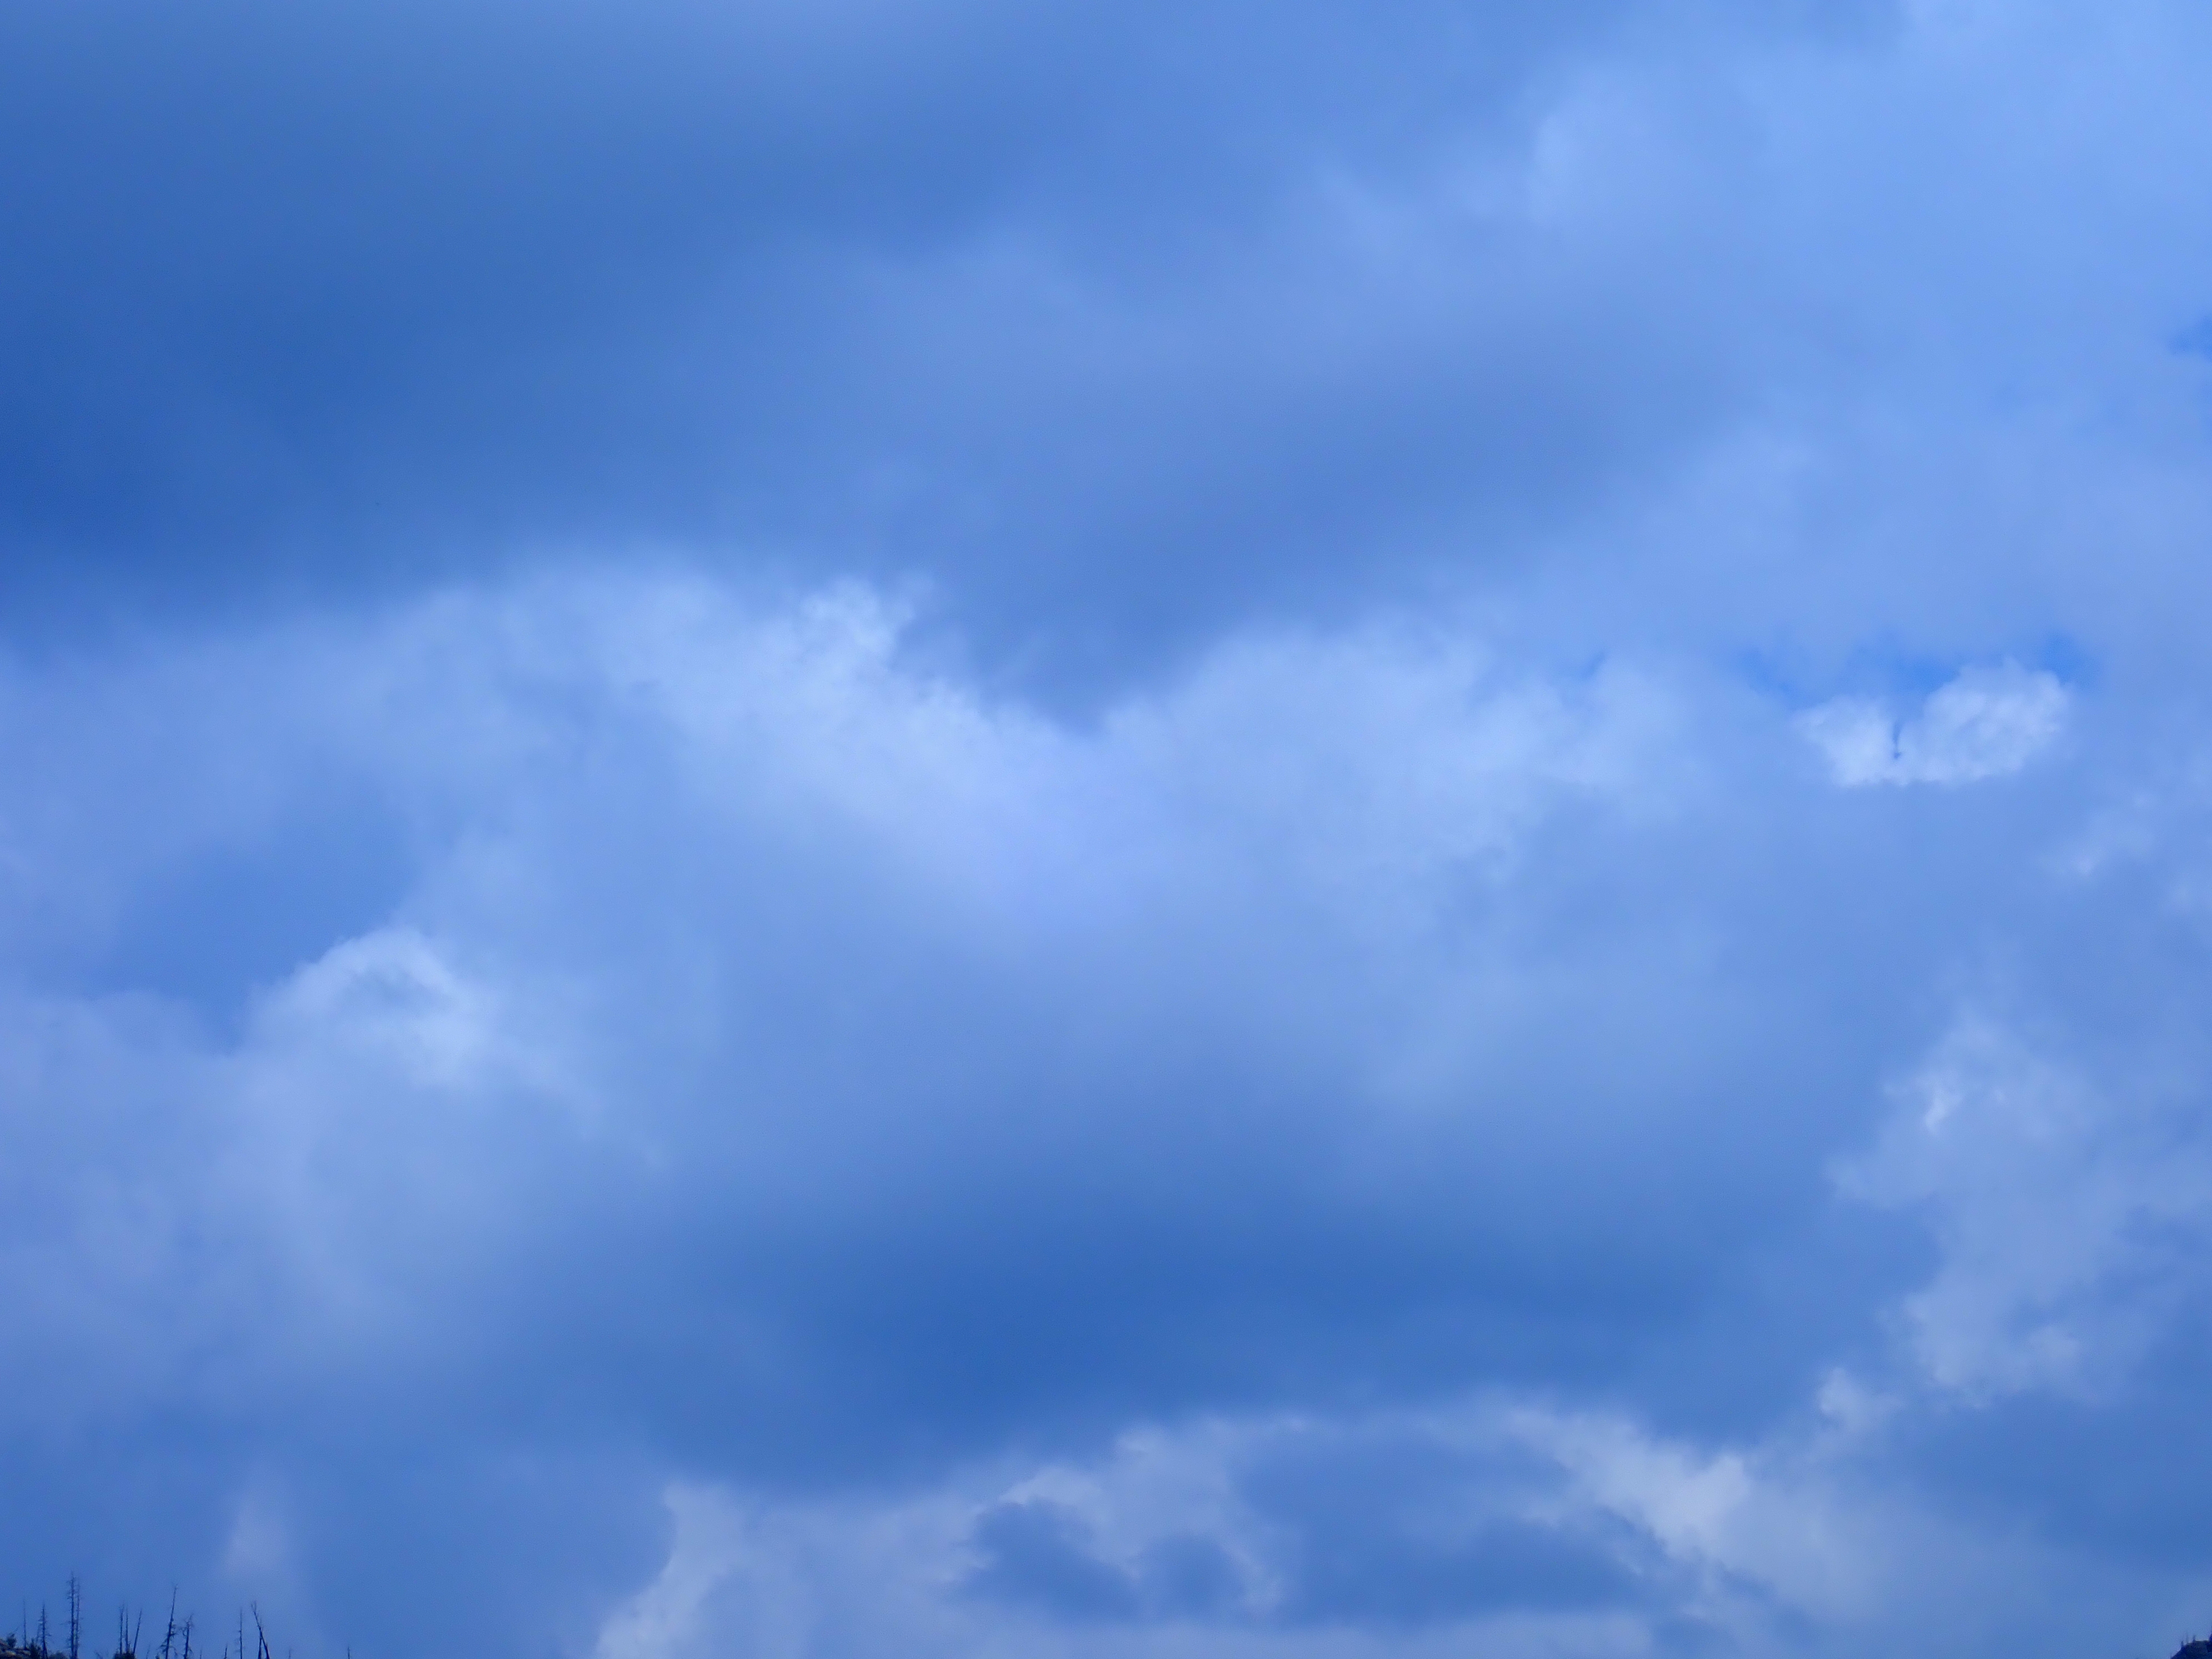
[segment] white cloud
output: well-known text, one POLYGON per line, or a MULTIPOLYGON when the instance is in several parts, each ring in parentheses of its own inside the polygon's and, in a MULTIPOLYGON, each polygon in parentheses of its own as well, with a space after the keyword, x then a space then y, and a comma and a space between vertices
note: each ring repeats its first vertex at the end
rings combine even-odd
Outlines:
POLYGON ((1863 698, 1838 698, 1800 716, 1800 730, 1826 759, 1835 782, 1843 787, 1926 784, 1956 786, 2002 777, 2020 771, 2047 750, 2063 730, 2071 696, 2054 675, 2008 664, 1991 668, 1967 669, 1926 698, 1917 712, 1899 720, 1886 705, 1863 698))
MULTIPOLYGON (((1896 959, 1850 966, 1853 879, 1808 878, 1789 813, 1826 810, 1808 795, 1752 799, 1754 758, 1789 735, 1770 711, 1688 673, 1623 661, 1565 673, 1433 619, 1247 631, 1084 722, 1058 720, 912 660, 897 609, 860 586, 763 607, 712 582, 605 574, 452 594, 302 639, 281 624, 17 677, 12 757, 43 787, 12 825, 14 858, 55 883, 18 899, 121 915, 218 848, 281 842, 303 798, 372 799, 405 826, 404 878, 327 936, 214 990, 69 988, 35 928, 15 933, 1 1050, 27 1199, 1 1219, 0 1264, 33 1364, 9 1361, 18 1423, 127 1424, 155 1409, 249 1418, 279 1440, 342 1393, 372 1426, 388 1393, 409 1434, 455 1434, 524 1376, 599 1434, 669 1434, 675 1551, 602 1634, 605 1659, 687 1655, 738 1632, 763 1655, 1244 1653, 1312 1659, 1449 1651, 1472 1628, 1500 1653, 1642 1652, 1662 1616, 1694 1620, 1745 1654, 1789 1653, 1799 1626, 1865 1639, 1945 1571, 1996 1572, 2019 1552, 1917 1514, 1881 1462, 1914 1392, 1816 1341, 1821 1309, 1760 1323, 1808 1382, 1789 1423, 1700 1438, 1651 1429, 1632 1410, 1505 1389, 1470 1407, 1213 1413, 1209 1382, 1166 1412, 1133 1405, 1110 1452, 1031 1461, 959 1439, 964 1343, 1050 1400, 1057 1345, 1088 1340, 1038 1282, 1185 1358, 1231 1351, 1230 1394, 1273 1388, 1278 1352, 1331 1354, 1332 1387, 1425 1321, 1510 1355, 1560 1319, 1632 1356, 1723 1260, 1796 1245, 1783 1206, 1869 1111, 1822 1073, 1888 1056, 1836 1007, 1918 994, 1951 948, 1931 919, 1896 959), (1302 1582, 1329 1505, 1369 1503, 1412 1558, 1446 1563, 1491 1534, 1626 1589, 1618 1602, 1338 1617, 1302 1582), (1064 1620, 975 1591, 979 1516, 1028 1503, 1046 1548, 1064 1516, 1097 1568, 1145 1607, 1158 1562, 1198 1538, 1237 1587, 1206 1615, 1064 1620), (761 1441, 904 1431, 906 1412, 954 1447, 897 1492, 801 1475, 781 1489, 747 1483, 761 1441), (1310 1514, 1249 1478, 1305 1457, 1352 1482, 1310 1514), (901 1387, 906 1308, 964 1333, 927 1350, 955 1379, 901 1387), (1294 1334, 1245 1328, 1250 1261, 1269 1261, 1294 1334), (1390 1437, 1455 1474, 1426 1496, 1389 1486, 1390 1437), (1794 978, 1835 957, 1857 975, 1791 1001, 1794 978), (125 704, 171 711, 139 732, 113 717, 125 704), (1759 894, 1807 894, 1780 921, 1759 894)), ((1928 1064, 1850 1190, 1926 1217, 1942 1264, 1899 1311, 1917 1373, 1950 1400, 2107 1390, 2168 1317, 2172 1279, 2204 1189, 2196 1145, 2129 1131, 2125 1091, 1961 1038, 1928 1064)), ((1992 764, 2063 689, 2009 669, 1961 677, 1917 714, 1891 763, 1950 780, 1992 764)), ((286 1486, 299 1583, 330 1571, 312 1490, 286 1486)), ((216 862, 217 915, 252 911, 258 867, 216 862)), ((1930 919, 1948 915, 1942 876, 1878 867, 1930 919)), ((1085 1387, 1145 1364, 1119 1347, 1085 1358, 1085 1387)), ((2006 844, 2032 870, 2050 838, 2006 844)), ((1867 1294, 1838 1278, 1808 1300, 1867 1294)))
POLYGON ((1897 1110, 1874 1151, 1839 1169, 1844 1190, 1870 1203, 1917 1206, 1929 1215, 1942 1255, 1934 1277, 1899 1310, 1915 1358, 1929 1382, 1974 1400, 2033 1389, 2095 1396, 2117 1389, 2162 1331, 2176 1299, 2208 1288, 2200 1261, 2212 1235, 2212 1149, 2188 1111, 2121 1097, 2041 1058, 2000 1024, 1972 1017, 1960 1022, 1919 1071, 1895 1091, 1897 1110))
MULTIPOLYGON (((654 1659, 703 1647, 726 1650, 733 1636, 724 1616, 711 1629, 702 1628, 709 1599, 751 1563, 747 1519, 730 1497, 717 1489, 681 1483, 671 1486, 663 1498, 674 1528, 668 1559, 655 1580, 609 1618, 599 1632, 595 1650, 599 1659, 654 1659)), ((747 1631, 743 1651, 768 1658, 803 1650, 791 1627, 796 1620, 787 1612, 777 1632, 747 1631)), ((799 1585, 781 1586, 787 1597, 799 1591, 799 1585)), ((779 1564, 767 1563, 765 1571, 774 1571, 779 1564)))
POLYGON ((2018 1539, 1993 1548, 1886 1495, 1873 1480, 1880 1443, 1830 1428, 1786 1429, 1756 1443, 1709 1447, 1655 1433, 1627 1419, 1491 1393, 1392 1411, 1234 1414, 1127 1431, 1098 1450, 1026 1464, 1011 1457, 970 1464, 927 1488, 800 1500, 723 1487, 672 1491, 677 1534, 660 1575, 608 1620, 599 1642, 601 1659, 690 1659, 729 1648, 791 1659, 848 1659, 891 1650, 923 1656, 1042 1654, 1127 1659, 1229 1654, 1245 1659, 1363 1659, 1463 1652, 1633 1656, 1686 1630, 1747 1659, 1874 1650, 1933 1656, 2002 1639, 2087 1579, 2018 1539), (1439 1561, 1471 1583, 1507 1534, 1614 1571, 1626 1599, 1547 1606, 1542 1584, 1509 1577, 1420 1626, 1372 1628, 1316 1610, 1310 1598, 1353 1559, 1380 1576, 1439 1561), (1243 1588, 1201 1611, 1133 1608, 1104 1620, 1060 1619, 1028 1600, 994 1553, 992 1520, 1020 1513, 1064 1554, 1013 1565, 1040 1570, 1039 1598, 1087 1571, 1138 1585, 1165 1548, 1217 1550, 1243 1588), (2023 1571, 2048 1576, 2038 1589, 2020 1587, 2023 1571))
POLYGON ((1437 921, 1452 905, 1508 902, 1532 838, 1560 812, 1629 823, 1671 810, 1689 723, 1664 681, 1626 665, 1562 677, 1509 664, 1439 625, 1381 622, 1334 635, 1275 630, 1227 641, 1179 681, 1124 700, 1086 727, 1060 723, 908 661, 897 609, 853 586, 787 607, 750 607, 714 582, 606 575, 440 596, 353 625, 268 626, 14 675, 5 761, 42 785, 15 824, 13 903, 56 919, 8 936, 14 984, 79 970, 52 950, 125 928, 134 908, 204 879, 210 929, 288 904, 258 884, 289 837, 334 884, 349 853, 318 800, 372 801, 404 830, 402 875, 327 935, 293 934, 250 977, 14 997, 15 1106, 61 1187, 83 1180, 125 1215, 95 1251, 21 1260, 24 1283, 59 1270, 42 1304, 84 1299, 119 1332, 170 1302, 281 1370, 319 1346, 356 1358, 465 1322, 496 1263, 554 1243, 592 1208, 599 1181, 720 1182, 717 1213, 859 1218, 876 1197, 916 1203, 939 1180, 1049 1186, 1069 1177, 1076 1146, 1209 1131, 1171 1073, 1193 1048, 1232 1079, 1287 1075, 1292 1053, 1340 1088, 1271 1109, 1284 1147, 1363 1110, 1363 1073, 1455 936, 1437 921), (81 1091, 101 1102, 102 1124, 57 1106, 81 1091), (1001 1136, 1036 1167, 997 1170, 1001 1136), (130 1294, 102 1277, 128 1246, 130 1294))

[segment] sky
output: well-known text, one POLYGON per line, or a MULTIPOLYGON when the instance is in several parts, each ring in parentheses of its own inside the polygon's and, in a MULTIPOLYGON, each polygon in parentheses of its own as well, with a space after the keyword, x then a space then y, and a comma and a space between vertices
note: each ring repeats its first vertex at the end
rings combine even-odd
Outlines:
POLYGON ((2212 1620, 2212 15, 2199 0, 1061 0, 15 1, 0 11, 0 1602, 180 1603, 216 1649, 246 1602, 304 1659, 2158 1659, 2212 1620))

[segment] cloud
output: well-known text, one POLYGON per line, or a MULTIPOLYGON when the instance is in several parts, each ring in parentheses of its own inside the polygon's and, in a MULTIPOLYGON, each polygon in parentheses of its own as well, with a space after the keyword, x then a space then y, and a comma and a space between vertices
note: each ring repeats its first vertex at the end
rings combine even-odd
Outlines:
POLYGON ((2212 1212, 2212 1182, 2194 1112, 2095 1098, 2087 1082, 2039 1060, 2003 1029, 1969 1018, 1948 1036, 1921 1073, 1898 1091, 1899 1111, 1872 1154, 1845 1167, 1846 1189, 1871 1202, 1924 1205, 1934 1212, 1943 1257, 1934 1279, 1902 1304, 1917 1357, 1934 1384, 1972 1396, 2031 1389, 2107 1392, 2123 1385, 2174 1310, 2171 1302, 2194 1291, 2197 1234, 2212 1212))
MULTIPOLYGON (((75 11, 14 14, 6 26, 10 145, 27 158, 8 186, 11 355, 5 531, 19 589, 84 593, 68 567, 89 557, 103 586, 232 600, 270 564, 337 592, 507 565, 532 546, 726 538, 855 550, 896 533, 896 570, 962 566, 981 511, 1071 545, 1061 563, 1105 577, 1079 526, 1123 495, 1186 499, 1174 476, 1192 461, 1261 514, 1254 489, 1171 437, 1211 379, 1228 411, 1249 408, 1250 392, 1179 366, 1243 291, 1275 286, 1240 256, 1210 280, 1216 230, 1267 241, 1278 191, 1299 191, 1319 149, 1352 165, 1386 164, 1437 131, 1509 124, 1519 90, 1567 48, 1610 30, 1620 8, 1405 5, 1354 26, 1328 9, 1066 7, 1048 18, 997 3, 827 7, 560 4, 525 19, 495 7, 332 7, 311 21, 252 0, 194 15, 107 0, 75 11), (1092 410, 1108 477, 1030 420, 1039 402, 1092 410), (1187 284, 1231 290, 1192 314, 1174 295, 1187 284), (1184 43, 1171 64, 1152 50, 1164 27, 1184 43)), ((1304 378, 1261 329, 1222 342, 1237 380, 1304 378)), ((979 611, 997 587, 1057 586, 1024 575, 1015 544, 973 547, 979 611)))
MULTIPOLYGON (((13 976, 52 988, 11 1000, 14 1148, 41 1192, 11 1212, 9 1283, 27 1334, 20 1401, 85 1435, 120 1434, 156 1405, 265 1449, 346 1423, 362 1444, 513 1409, 514 1387, 607 1435, 644 1433, 702 1468, 783 1467, 794 1479, 899 1457, 910 1432, 955 1450, 1029 1419, 1051 1433, 1139 1401, 1269 1391, 1287 1360, 1370 1324, 1382 1365, 1462 1249, 1462 1188, 1404 1206, 1388 1198, 1387 1170, 1455 1128, 1462 1060, 1391 1084, 1413 1117, 1375 1140, 1359 1125, 1378 1060, 1457 954, 1435 910, 1504 902, 1540 825, 1564 813, 1625 821, 1675 811, 1677 725, 1664 685, 1622 668, 1559 679, 1502 665, 1434 624, 1252 636, 1083 731, 989 699, 906 659, 896 614, 860 589, 760 610, 709 584, 606 576, 442 597, 352 627, 260 629, 15 677, 8 741, 50 784, 10 819, 13 976), (133 935, 132 905, 201 880, 205 915, 251 911, 258 866, 226 854, 322 834, 328 798, 374 801, 407 852, 404 884, 319 949, 145 990, 99 944, 133 935), (1247 1299, 1267 1263, 1291 1291, 1274 1308, 1247 1299), (136 727, 113 720, 118 705, 170 712, 136 727), (59 1109, 89 1089, 97 1115, 59 1109)), ((1156 1563, 1145 1597, 1188 1601, 1205 1577, 1188 1553, 1156 1563)), ((286 1547, 311 1586, 329 1561, 303 1536, 286 1547)))
POLYGON ((2070 701, 2069 693, 2054 675, 2008 665, 1991 669, 1968 669, 1929 696, 1917 714, 1899 722, 1880 703, 1845 697, 1820 705, 1801 717, 1801 729, 1826 757, 1836 782, 1846 787, 1924 783, 1954 786, 2008 775, 2028 765, 2060 735, 2070 701))
MULTIPOLYGON (((15 1431, 145 1449, 183 1420, 216 1503, 198 1581, 254 1583, 310 1631, 378 1633, 388 1558, 363 1534, 443 1504, 495 1540, 414 1564, 424 1601, 463 1621, 473 1577, 528 1572, 509 1535, 573 1564, 546 1638, 666 1655, 743 1630, 797 1653, 1234 1639, 1258 1651, 1411 1651, 1475 1628, 1501 1644, 1700 1642, 1759 1653, 1875 1627, 1899 1567, 1873 1540, 1906 1524, 1888 1459, 1932 1422, 1918 1379, 1970 1404, 2038 1390, 2093 1399, 2165 1366, 2190 1251, 2137 1242, 2145 1223, 2188 1237, 2194 1186, 2144 1198, 2143 1158, 2094 1092, 1981 1079, 1966 1038, 1913 1085, 1966 1103, 1926 1146, 1874 1085, 1810 1073, 1838 995, 1877 1011, 1846 1035, 1878 1059, 1909 1038, 1908 1005, 1954 957, 1915 927, 1917 975, 1852 942, 1872 843, 1817 853, 1831 793, 1788 783, 1784 706, 1664 663, 1547 665, 1482 641, 1471 622, 1382 615, 1344 631, 1255 628, 1083 722, 1051 715, 933 664, 910 616, 862 585, 768 603, 702 578, 605 571, 456 590, 349 621, 273 622, 9 671, 11 773, 46 781, 9 812, 10 1132, 20 1179, 4 1253, 21 1350, 15 1431), (386 896, 291 953, 134 988, 136 904, 250 915, 295 836, 381 872, 386 896), (1934 1277, 1850 1237, 1886 1204, 1928 1217, 1934 1277), (372 802, 389 832, 329 837, 334 802, 372 802), (1836 1211, 1825 1171, 1872 1144, 1836 1211), (1814 942, 1832 977, 1772 975, 1814 942), (1474 1378, 1501 1392, 1434 1417, 1474 1378), (1738 1270, 1775 1263, 1780 1297, 1738 1270)), ((2055 906, 2086 890, 2033 820, 2002 839, 2055 906)), ((1923 848, 1928 903, 1991 860, 1984 834, 1923 848)), ((1942 1532, 1945 1560, 2014 1560, 1971 1533, 1942 1532)))
POLYGON ((1737 6, 945 6, 168 9, 112 0, 0 20, 0 1543, 33 1593, 82 1569, 101 1596, 173 1581, 204 1611, 256 1597, 301 1651, 921 1656, 2042 1655, 2147 1651, 2203 1616, 2205 1214, 2205 382, 2182 341, 2212 297, 2203 15, 2180 3, 1737 6))
MULTIPOLYGON (((842 1656, 901 1647, 933 1653, 1370 1655, 1454 1651, 1638 1653, 1652 1647, 1762 1654, 1993 1644, 2051 1620, 2064 1595, 2016 1579, 2021 1553, 1986 1551, 1954 1525, 1903 1506, 1863 1482, 1870 1442, 1830 1425, 1714 1452, 1669 1440, 1622 1419, 1492 1396, 1455 1399, 1423 1410, 1226 1418, 1128 1432, 1094 1456, 1015 1469, 982 1466, 892 1500, 795 1504, 724 1491, 710 1500, 728 1530, 715 1565, 684 1579, 694 1621, 652 1652, 681 1656, 736 1638, 763 1650, 842 1656), (1177 1600, 1178 1567, 1206 1594, 1177 1600)), ((603 1651, 644 1651, 622 1645, 664 1602, 666 1577, 611 1620, 603 1651)), ((669 1494, 685 1540, 706 1536, 692 1518, 710 1499, 681 1490, 669 1494)), ((2080 1591, 2097 1575, 2046 1556, 2038 1562, 2080 1591)), ((679 1541, 669 1577, 705 1563, 679 1541)))

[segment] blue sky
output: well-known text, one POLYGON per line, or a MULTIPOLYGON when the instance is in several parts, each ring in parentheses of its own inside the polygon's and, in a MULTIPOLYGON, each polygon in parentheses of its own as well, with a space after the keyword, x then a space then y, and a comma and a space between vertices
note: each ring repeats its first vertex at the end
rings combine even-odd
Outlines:
POLYGON ((0 1589, 258 1606, 297 1651, 637 1659, 2154 1658, 2212 1621, 2212 677, 2201 641, 2212 605, 2212 13, 2184 0, 1066 4, 975 0, 84 2, 0 12, 0 1589))

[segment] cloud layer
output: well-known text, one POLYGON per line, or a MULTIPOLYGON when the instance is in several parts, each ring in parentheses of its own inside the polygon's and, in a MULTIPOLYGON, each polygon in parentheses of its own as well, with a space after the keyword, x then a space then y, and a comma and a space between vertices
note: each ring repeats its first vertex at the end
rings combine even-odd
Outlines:
POLYGON ((1073 1656, 2146 1655, 2206 1621, 2212 1145, 2203 562, 2212 273, 2200 104, 2212 26, 2180 4, 1304 8, 695 5, 155 9, 112 0, 0 22, 4 385, 0 395, 0 1301, 4 1549, 24 1583, 258 1602, 302 1652, 1073 1656))

